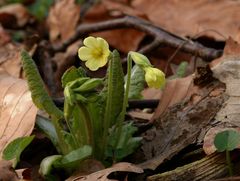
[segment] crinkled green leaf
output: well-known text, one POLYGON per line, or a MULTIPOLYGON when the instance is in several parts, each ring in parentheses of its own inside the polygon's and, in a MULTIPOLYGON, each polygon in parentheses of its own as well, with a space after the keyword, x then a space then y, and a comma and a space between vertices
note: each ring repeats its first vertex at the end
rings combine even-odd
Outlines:
POLYGON ((62 83, 62 87, 64 88, 67 84, 68 83, 82 77, 86 77, 86 73, 84 69, 80 67, 81 68, 77 68, 73 66, 66 70, 61 79, 62 83))
POLYGON ((240 135, 237 131, 231 130, 228 130, 221 132, 216 135, 214 140, 214 144, 217 149, 217 151, 221 152, 225 151, 229 151, 233 150, 239 146, 240 144, 240 135))
POLYGON ((104 121, 107 122, 108 127, 111 127, 116 121, 119 114, 121 113, 122 109, 124 94, 124 76, 121 62, 119 54, 116 50, 114 50, 110 59, 109 64, 107 75, 106 100, 106 107, 104 117, 104 121))
POLYGON ((142 98, 142 97, 141 93, 144 88, 145 79, 144 74, 144 70, 137 65, 135 65, 132 69, 131 73, 131 77, 130 88, 128 98, 131 99, 138 99, 142 98))
POLYGON ((140 137, 133 137, 133 135, 137 130, 138 129, 131 124, 133 123, 124 124, 121 130, 120 139, 117 137, 119 136, 118 134, 119 128, 113 129, 111 132, 108 144, 107 152, 106 153, 106 157, 110 157, 112 158, 114 157, 117 161, 121 161, 120 160, 134 152, 136 149, 140 144, 140 141, 143 139, 140 137), (115 142, 118 141, 118 143, 115 142))
POLYGON ((3 153, 3 159, 7 160, 11 160, 13 159, 15 160, 15 164, 17 164, 20 159, 20 156, 21 154, 24 150, 32 141, 34 137, 35 136, 28 136, 26 137, 21 137, 14 140, 10 143, 7 146, 4 150, 3 153))

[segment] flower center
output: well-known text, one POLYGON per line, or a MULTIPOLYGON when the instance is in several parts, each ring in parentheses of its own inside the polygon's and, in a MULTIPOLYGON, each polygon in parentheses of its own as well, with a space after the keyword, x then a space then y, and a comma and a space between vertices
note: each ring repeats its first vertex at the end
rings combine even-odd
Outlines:
POLYGON ((94 57, 94 58, 98 59, 102 57, 103 56, 103 52, 102 49, 95 49, 92 53, 94 57))

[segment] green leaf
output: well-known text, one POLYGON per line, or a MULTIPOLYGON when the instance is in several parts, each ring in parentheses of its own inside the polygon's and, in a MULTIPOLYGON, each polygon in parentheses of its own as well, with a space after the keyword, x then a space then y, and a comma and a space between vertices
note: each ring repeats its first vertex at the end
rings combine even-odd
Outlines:
POLYGON ((139 148, 140 143, 142 139, 141 137, 133 137, 133 135, 137 130, 138 129, 131 124, 133 123, 129 123, 122 126, 120 137, 119 134, 118 135, 119 129, 120 128, 112 129, 110 136, 106 153, 106 157, 110 157, 113 158, 113 157, 118 161, 122 160, 125 157, 129 155, 135 151, 138 146, 139 148), (118 141, 118 143, 115 142, 118 141))
POLYGON ((117 118, 120 113, 121 113, 122 109, 124 94, 124 76, 121 62, 119 54, 116 50, 114 50, 110 59, 109 64, 107 75, 107 84, 106 91, 107 89, 106 96, 107 94, 106 101, 106 107, 104 117, 104 125, 106 122, 106 127, 103 129, 107 129, 116 123, 117 118))
POLYGON ((19 161, 20 160, 20 156, 23 151, 32 141, 34 137, 35 136, 27 136, 29 137, 24 137, 18 138, 14 140, 10 143, 7 146, 4 150, 3 153, 3 159, 8 160, 10 160, 14 159, 15 160, 14 166, 14 168, 19 161))
POLYGON ((138 99, 142 98, 142 97, 141 93, 144 88, 145 79, 144 74, 143 68, 142 70, 138 65, 135 65, 132 70, 131 73, 131 77, 130 88, 128 98, 131 99, 138 99))
POLYGON ((32 99, 34 103, 38 108, 46 111, 49 115, 58 118, 56 119, 61 119, 63 118, 63 114, 62 111, 57 108, 51 98, 48 94, 45 88, 45 86, 41 77, 39 73, 35 63, 28 53, 27 52, 23 50, 21 53, 21 58, 23 66, 23 69, 25 73, 29 88, 31 92, 32 99))
POLYGON ((60 160, 63 156, 61 155, 51 155, 53 156, 49 156, 45 158, 41 161, 39 172, 42 176, 45 176, 50 175, 50 174, 53 169, 55 161, 56 162, 60 160))
POLYGON ((35 0, 35 2, 28 7, 29 12, 34 16, 40 21, 42 21, 48 14, 50 8, 54 1, 55 0, 35 0))
POLYGON ((79 163, 87 158, 92 155, 92 150, 91 146, 87 145, 84 145, 84 146, 75 150, 74 150, 68 154, 62 157, 62 159, 57 162, 54 163, 54 166, 60 168, 73 168, 79 165, 79 163))
POLYGON ((81 68, 77 68, 73 66, 71 67, 70 68, 66 70, 61 79, 62 85, 62 86, 64 89, 67 84, 68 83, 82 77, 86 77, 86 73, 84 69, 80 67, 81 68))
POLYGON ((44 117, 39 115, 37 115, 36 120, 36 126, 49 138, 57 149, 59 151, 60 151, 59 148, 59 142, 55 128, 51 121, 44 117))
POLYGON ((60 148, 62 153, 68 153, 69 149, 66 144, 65 145, 64 139, 61 134, 61 130, 63 129, 59 121, 64 119, 64 116, 62 111, 56 107, 56 106, 49 95, 48 94, 45 88, 45 86, 34 61, 30 56, 25 50, 21 50, 21 58, 24 72, 25 72, 26 77, 28 84, 28 86, 31 92, 31 96, 34 103, 38 108, 43 110, 47 112, 51 117, 53 121, 54 126, 56 130, 60 144, 59 145, 60 148))
POLYGON ((239 146, 240 142, 240 135, 237 131, 233 130, 227 130, 222 132, 221 132, 216 135, 214 140, 214 144, 217 149, 217 151, 222 152, 226 150, 226 151, 230 151, 233 150, 239 146))

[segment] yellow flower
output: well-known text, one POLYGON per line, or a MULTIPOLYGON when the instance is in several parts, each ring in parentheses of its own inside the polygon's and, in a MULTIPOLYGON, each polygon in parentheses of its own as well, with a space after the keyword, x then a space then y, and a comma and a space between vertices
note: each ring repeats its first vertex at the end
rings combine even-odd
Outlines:
POLYGON ((90 36, 84 39, 83 44, 86 45, 80 48, 79 47, 78 54, 79 58, 83 61, 86 61, 85 65, 90 69, 90 70, 95 71, 99 68, 105 66, 108 60, 108 57, 110 54, 109 46, 107 42, 103 39, 99 37, 95 38, 90 36))
POLYGON ((145 79, 149 87, 154 88, 162 88, 165 84, 165 74, 160 70, 156 68, 149 67, 145 67, 147 68, 144 68, 145 74, 145 79))

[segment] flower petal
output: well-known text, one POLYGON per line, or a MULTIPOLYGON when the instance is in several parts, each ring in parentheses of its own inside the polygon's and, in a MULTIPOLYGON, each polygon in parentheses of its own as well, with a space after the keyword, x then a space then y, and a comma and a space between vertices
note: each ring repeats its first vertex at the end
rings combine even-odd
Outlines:
POLYGON ((109 52, 109 46, 106 40, 102 39, 104 38, 97 37, 98 46, 103 48, 101 49, 104 51, 108 50, 109 52))
POLYGON ((85 63, 86 67, 88 67, 90 70, 95 71, 100 67, 99 65, 101 65, 99 63, 101 62, 99 60, 91 59, 90 59, 85 63))
POLYGON ((89 48, 97 48, 98 46, 98 44, 97 39, 91 36, 90 36, 86 38, 85 38, 83 42, 84 45, 89 48))
POLYGON ((85 47, 81 47, 80 49, 79 47, 78 54, 79 58, 83 61, 86 61, 92 58, 92 50, 89 48, 85 47))

